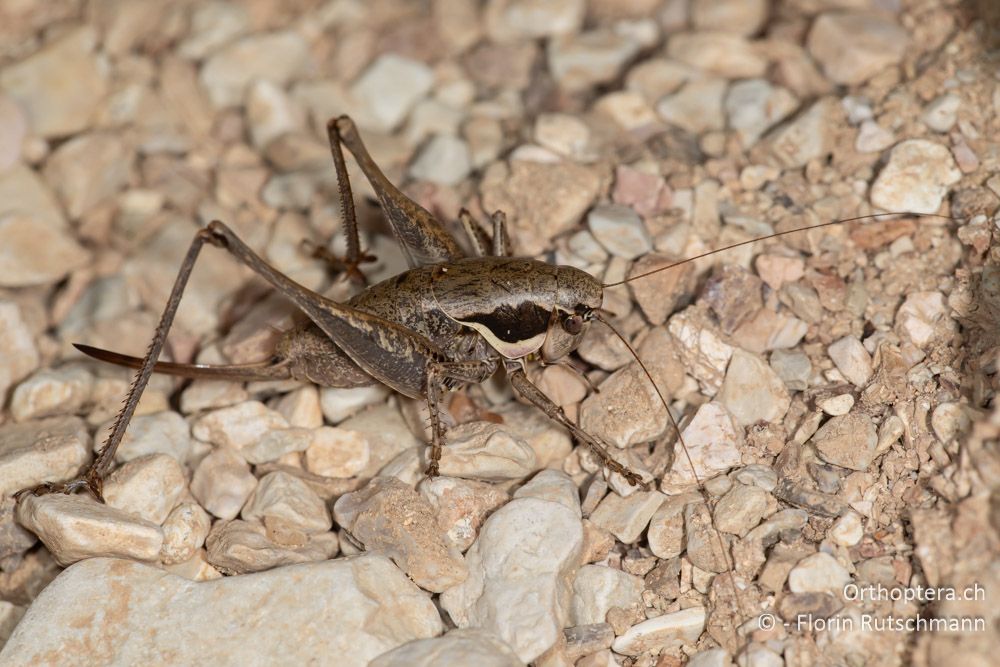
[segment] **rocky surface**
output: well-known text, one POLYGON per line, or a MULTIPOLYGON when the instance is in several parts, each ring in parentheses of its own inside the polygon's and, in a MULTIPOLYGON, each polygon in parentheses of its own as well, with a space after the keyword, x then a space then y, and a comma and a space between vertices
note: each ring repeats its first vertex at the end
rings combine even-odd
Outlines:
MULTIPOLYGON (((997 290, 1000 108, 994 60, 997 14, 989 2, 822 0, 438 0, 402 2, 45 3, 23 0, 4 8, 0 69, 0 616, 1 663, 38 664, 86 644, 98 663, 142 661, 151 654, 308 662, 343 655, 359 664, 722 665, 780 665, 824 659, 833 664, 992 664, 997 644, 994 563, 1000 544, 989 508, 996 491, 997 290), (446 396, 442 477, 426 479, 427 406, 382 387, 318 388, 303 382, 180 381, 154 375, 113 463, 102 506, 86 495, 12 499, 17 489, 74 477, 102 445, 130 382, 130 372, 81 357, 74 341, 141 356, 193 233, 209 219, 223 219, 262 257, 310 288, 342 301, 359 288, 304 251, 303 241, 343 254, 343 213, 326 140, 326 120, 344 112, 353 116, 374 160, 392 181, 461 237, 460 209, 482 222, 503 209, 513 252, 582 269, 606 284, 602 312, 643 362, 603 323, 591 323, 576 354, 528 374, 564 411, 648 483, 641 489, 606 471, 593 451, 514 396, 502 377, 446 396), (982 616, 988 630, 977 633, 846 632, 755 624, 764 612, 788 621, 805 612, 821 618, 982 616), (846 599, 844 584, 986 586, 986 600, 936 603, 846 599), (910 212, 748 242, 761 236, 883 211, 910 212), (729 245, 734 247, 618 286, 613 284, 729 245), (261 612, 234 625, 230 617, 260 603, 261 612)), ((176 362, 251 364, 269 359, 298 322, 289 306, 216 248, 203 249, 161 357, 176 362)), ((365 246, 379 261, 361 266, 371 285, 408 266, 374 205, 373 188, 347 156, 365 246)))

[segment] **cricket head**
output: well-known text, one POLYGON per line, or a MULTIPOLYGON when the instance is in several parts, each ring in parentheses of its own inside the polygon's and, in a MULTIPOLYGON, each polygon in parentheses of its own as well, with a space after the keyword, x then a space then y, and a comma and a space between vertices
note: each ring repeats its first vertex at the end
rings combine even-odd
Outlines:
POLYGON ((569 354, 576 349, 586 334, 594 315, 600 308, 603 302, 603 288, 602 283, 586 272, 569 266, 558 266, 556 270, 556 297, 545 339, 540 350, 542 360, 549 362, 557 360, 569 354))

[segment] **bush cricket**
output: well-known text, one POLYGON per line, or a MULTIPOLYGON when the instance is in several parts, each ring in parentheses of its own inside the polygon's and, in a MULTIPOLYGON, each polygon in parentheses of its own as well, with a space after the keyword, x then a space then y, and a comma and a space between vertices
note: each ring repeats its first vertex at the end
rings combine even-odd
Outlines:
MULTIPOLYGON (((700 490, 702 486, 676 420, 654 380, 625 337, 609 323, 602 310, 604 291, 716 253, 764 239, 743 241, 616 282, 604 283, 580 269, 509 256, 504 213, 492 215, 492 239, 488 239, 466 211, 459 216, 477 254, 470 256, 439 221, 394 186, 372 160, 352 120, 344 115, 328 122, 328 137, 338 181, 349 248, 344 259, 326 257, 351 275, 361 277, 359 265, 374 258, 361 251, 353 199, 342 147, 347 146, 372 186, 410 267, 407 271, 361 291, 345 303, 334 302, 302 286, 269 265, 219 220, 198 231, 186 254, 144 359, 79 345, 78 349, 98 359, 139 369, 104 446, 79 478, 60 484, 47 483, 18 493, 71 492, 86 488, 101 501, 103 481, 153 371, 188 377, 237 381, 295 379, 330 387, 357 387, 381 383, 406 396, 428 401, 431 437, 426 474, 438 475, 445 435, 439 407, 444 393, 463 384, 484 382, 502 366, 515 391, 589 447, 608 470, 618 473, 632 485, 643 485, 641 476, 612 457, 606 444, 580 428, 527 377, 525 364, 530 358, 555 363, 575 351, 594 320, 607 325, 632 353, 662 403, 700 490), (204 244, 220 247, 267 281, 306 314, 311 322, 284 335, 271 358, 258 364, 219 366, 157 362, 193 267, 204 244)), ((863 216, 780 232, 770 238, 877 216, 863 216)), ((718 529, 714 533, 729 572, 733 567, 718 529)), ((734 598, 739 606, 737 587, 730 577, 734 598)))

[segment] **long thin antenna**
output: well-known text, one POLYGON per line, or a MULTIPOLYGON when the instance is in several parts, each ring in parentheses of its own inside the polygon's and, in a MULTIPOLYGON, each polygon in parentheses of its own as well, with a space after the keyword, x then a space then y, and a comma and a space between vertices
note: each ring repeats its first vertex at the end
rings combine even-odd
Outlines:
POLYGON ((660 401, 664 407, 670 422, 677 434, 678 440, 694 479, 702 495, 706 506, 709 510, 709 523, 712 527, 716 538, 717 546, 724 561, 726 570, 731 574, 729 579, 732 591, 741 619, 750 617, 744 608, 735 583, 735 564, 731 562, 725 543, 720 531, 715 526, 711 518, 711 510, 706 492, 705 492, 688 448, 683 438, 679 425, 670 410, 668 404, 653 377, 628 340, 608 321, 595 311, 593 317, 608 327, 627 348, 649 381, 660 401))
POLYGON ((878 219, 890 216, 904 216, 955 220, 951 216, 905 212, 887 212, 853 217, 823 223, 779 232, 766 236, 743 241, 702 253, 697 255, 620 281, 603 284, 604 288, 618 286, 695 261, 725 251, 751 244, 800 232, 869 219, 878 219))

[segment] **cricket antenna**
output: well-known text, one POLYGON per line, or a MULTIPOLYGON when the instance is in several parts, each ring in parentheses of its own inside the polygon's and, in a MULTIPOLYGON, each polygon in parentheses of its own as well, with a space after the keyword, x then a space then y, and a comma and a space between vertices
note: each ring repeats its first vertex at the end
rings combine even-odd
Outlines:
MULTIPOLYGON (((671 412, 666 400, 648 369, 627 339, 607 320, 597 311, 593 311, 593 318, 607 326, 629 351, 649 381, 665 410, 672 426, 677 435, 679 443, 694 480, 703 496, 707 508, 709 505, 708 497, 704 490, 696 468, 677 421, 671 412)), ((750 616, 743 607, 741 598, 737 590, 735 580, 735 565, 731 560, 720 530, 713 525, 710 515, 709 521, 713 529, 719 551, 725 564, 726 571, 730 574, 729 581, 740 618, 734 626, 734 635, 740 623, 750 616)))
POLYGON ((800 232, 864 220, 876 220, 881 218, 907 216, 911 217, 934 218, 954 220, 953 217, 943 215, 906 212, 884 212, 886 213, 871 214, 842 219, 793 229, 775 233, 770 235, 738 242, 718 249, 707 251, 698 255, 663 266, 653 270, 636 275, 620 281, 603 284, 604 288, 618 286, 692 262, 717 253, 751 244, 800 232))

